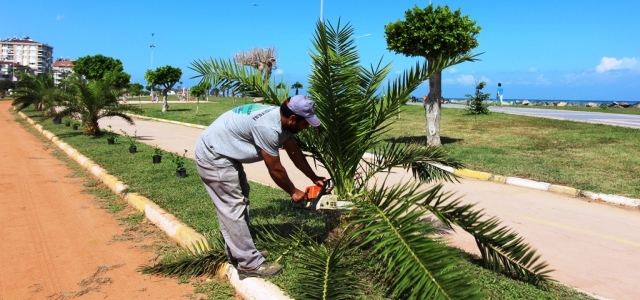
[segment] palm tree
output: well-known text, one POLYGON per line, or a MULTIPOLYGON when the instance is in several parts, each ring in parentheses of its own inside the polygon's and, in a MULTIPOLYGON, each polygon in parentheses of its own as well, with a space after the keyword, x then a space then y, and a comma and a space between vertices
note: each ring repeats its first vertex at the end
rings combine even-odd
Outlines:
MULTIPOLYGON (((55 103, 62 97, 62 91, 56 88, 52 75, 46 74, 40 74, 36 76, 26 73, 19 78, 17 92, 12 105, 18 106, 17 110, 19 111, 33 104, 36 110, 42 110, 43 106, 51 106, 51 104, 55 103)), ((45 113, 49 113, 49 111, 45 111, 45 113)))
POLYGON ((295 95, 298 95, 299 89, 302 89, 303 87, 303 86, 300 82, 296 81, 291 87, 293 89, 295 89, 295 95))
POLYGON ((99 136, 101 132, 98 121, 102 118, 109 117, 119 117, 125 120, 130 124, 134 124, 132 118, 126 114, 128 112, 141 114, 143 110, 137 106, 126 104, 118 104, 118 100, 123 91, 104 80, 100 79, 88 82, 74 74, 68 79, 69 85, 69 92, 66 93, 62 100, 54 104, 61 108, 58 112, 54 114, 54 117, 70 117, 80 119, 84 127, 83 134, 88 135, 99 136))
MULTIPOLYGON (((461 163, 447 157, 444 151, 438 148, 395 141, 387 142, 382 137, 398 111, 418 86, 431 75, 453 65, 476 60, 476 55, 467 54, 451 59, 444 59, 439 64, 419 63, 384 86, 383 82, 393 68, 388 64, 366 68, 359 65, 359 57, 354 42, 352 27, 318 23, 313 41, 312 65, 308 94, 316 103, 315 112, 323 122, 321 126, 297 134, 298 141, 329 173, 335 181, 334 194, 353 203, 352 210, 342 211, 338 222, 329 217, 330 229, 340 226, 333 236, 320 242, 303 234, 280 236, 267 228, 258 229, 259 243, 275 247, 287 245, 284 253, 290 253, 304 267, 297 281, 300 289, 293 292, 296 299, 338 299, 351 297, 354 279, 347 270, 357 261, 377 261, 381 266, 380 276, 386 284, 389 293, 403 299, 473 299, 480 294, 468 272, 459 266, 461 258, 447 247, 436 233, 435 222, 427 219, 429 215, 448 228, 457 225, 474 236, 486 267, 534 284, 543 284, 547 278, 546 263, 539 263, 535 251, 511 230, 472 205, 467 205, 443 192, 441 184, 432 185, 437 181, 456 181, 456 176, 443 170, 442 166, 461 168, 461 163), (416 180, 404 183, 391 183, 387 172, 396 166, 411 170, 416 180), (362 158, 369 151, 371 159, 362 158)), ((194 61, 191 68, 205 81, 214 75, 263 97, 266 103, 279 104, 286 96, 258 72, 238 65, 231 61, 209 59, 194 61)), ((192 275, 207 273, 212 267, 202 260, 214 252, 196 251, 188 258, 143 268, 144 272, 167 274, 173 272, 192 275)), ((219 254, 221 249, 211 246, 219 254)))

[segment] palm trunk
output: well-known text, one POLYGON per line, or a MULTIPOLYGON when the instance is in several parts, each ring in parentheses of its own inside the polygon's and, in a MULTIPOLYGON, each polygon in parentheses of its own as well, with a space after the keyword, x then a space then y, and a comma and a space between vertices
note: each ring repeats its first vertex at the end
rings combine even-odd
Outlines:
POLYGON ((437 72, 429 77, 429 95, 427 100, 424 104, 426 119, 426 129, 427 145, 432 146, 441 146, 440 133, 441 107, 441 72, 437 72))

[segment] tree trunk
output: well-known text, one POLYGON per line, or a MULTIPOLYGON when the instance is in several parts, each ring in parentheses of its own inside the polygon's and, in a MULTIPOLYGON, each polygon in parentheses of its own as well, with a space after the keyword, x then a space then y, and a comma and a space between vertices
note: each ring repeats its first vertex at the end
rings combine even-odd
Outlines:
POLYGON ((427 101, 423 104, 425 109, 426 119, 426 129, 427 145, 432 146, 441 146, 440 133, 441 107, 441 72, 437 72, 429 77, 429 93, 427 101))
POLYGON ((162 113, 166 112, 168 110, 169 106, 167 98, 167 90, 163 90, 163 100, 162 113))

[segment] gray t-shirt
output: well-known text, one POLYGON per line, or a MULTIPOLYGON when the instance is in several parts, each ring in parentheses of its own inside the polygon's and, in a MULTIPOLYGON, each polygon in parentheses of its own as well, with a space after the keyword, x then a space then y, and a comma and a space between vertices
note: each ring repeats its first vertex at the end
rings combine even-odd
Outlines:
POLYGON ((223 114, 212 123, 201 135, 196 145, 196 156, 212 160, 222 156, 233 159, 243 163, 250 163, 262 160, 260 149, 273 156, 278 156, 280 147, 287 139, 294 138, 290 132, 282 130, 280 111, 279 107, 260 104, 245 104, 223 114))

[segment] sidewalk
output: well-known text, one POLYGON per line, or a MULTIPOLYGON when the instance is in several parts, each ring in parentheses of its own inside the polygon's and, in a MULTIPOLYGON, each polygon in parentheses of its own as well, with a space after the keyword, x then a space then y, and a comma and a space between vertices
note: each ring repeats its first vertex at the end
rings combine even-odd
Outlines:
MULTIPOLYGON (((640 211, 591 202, 564 195, 494 182, 483 181, 475 179, 462 179, 460 184, 445 184, 445 190, 455 192, 457 196, 463 196, 464 203, 478 203, 477 208, 484 208, 488 215, 499 217, 507 225, 523 236, 556 271, 551 274, 553 278, 563 283, 607 298, 620 299, 634 299, 640 297, 640 292, 636 287, 640 282, 636 272, 640 267, 640 258, 637 254, 640 249, 640 237, 637 233, 640 228, 640 211)), ((186 148, 188 157, 193 158, 195 142, 202 130, 179 125, 136 119, 136 125, 129 125, 119 119, 103 119, 101 123, 101 128, 111 124, 116 132, 122 129, 128 132, 136 130, 140 141, 153 146, 157 145, 168 151, 182 153, 186 148)), ((249 180, 275 186, 262 162, 244 165, 249 180)), ((284 153, 281 159, 290 176, 299 189, 312 184, 292 164, 284 153)), ((466 232, 450 236, 451 244, 473 253, 478 253, 474 240, 466 232)), ((395 182, 408 178, 409 174, 399 171, 392 176, 395 182)), ((325 170, 317 170, 318 174, 326 176, 325 170)))

